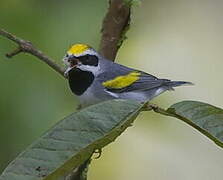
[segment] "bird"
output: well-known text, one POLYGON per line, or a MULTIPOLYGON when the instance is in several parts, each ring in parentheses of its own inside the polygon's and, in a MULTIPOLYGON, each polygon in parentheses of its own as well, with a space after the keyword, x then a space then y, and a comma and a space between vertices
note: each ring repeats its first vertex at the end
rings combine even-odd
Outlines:
POLYGON ((81 107, 85 107, 105 101, 115 99, 128 99, 137 101, 141 103, 149 102, 151 100, 155 97, 168 90, 174 90, 174 87, 185 85, 192 85, 192 82, 180 81, 172 81, 168 79, 161 79, 154 76, 145 72, 128 67, 114 62, 104 57, 98 53, 95 49, 90 46, 86 44, 73 44, 68 50, 63 58, 63 61, 66 67, 64 74, 67 77, 71 91, 77 96, 81 107))

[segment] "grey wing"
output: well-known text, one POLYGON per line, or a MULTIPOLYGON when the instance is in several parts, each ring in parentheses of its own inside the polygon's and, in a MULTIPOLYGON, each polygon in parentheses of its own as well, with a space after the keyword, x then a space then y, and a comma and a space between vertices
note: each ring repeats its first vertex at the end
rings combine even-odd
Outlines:
MULTIPOLYGON (((141 72, 141 75, 139 79, 132 84, 124 88, 116 89, 106 89, 112 92, 118 93, 134 91, 146 91, 152 89, 157 88, 157 89, 163 86, 166 86, 166 83, 169 82, 170 82, 170 80, 164 79, 159 79, 152 75, 141 72)), ((172 89, 172 88, 167 86, 166 89, 172 89)))
POLYGON ((125 88, 118 92, 122 92, 137 91, 146 91, 152 89, 157 88, 157 89, 161 87, 166 86, 166 89, 173 89, 172 87, 168 86, 168 83, 171 82, 170 80, 166 79, 160 79, 152 75, 148 74, 144 72, 140 72, 141 74, 139 80, 138 80, 131 85, 125 88))
MULTIPOLYGON (((118 93, 134 91, 144 91, 155 88, 160 88, 161 86, 165 86, 166 83, 171 81, 167 79, 158 79, 158 78, 154 76, 141 71, 135 70, 118 64, 114 63, 111 69, 106 69, 108 70, 102 73, 97 77, 100 82, 102 83, 108 80, 111 80, 119 76, 123 76, 128 74, 133 71, 135 72, 139 72, 141 74, 138 80, 136 81, 132 84, 124 88, 118 88, 120 89, 114 88, 105 88, 106 90, 111 92, 118 93)), ((171 87, 167 87, 167 89, 172 89, 171 87)))

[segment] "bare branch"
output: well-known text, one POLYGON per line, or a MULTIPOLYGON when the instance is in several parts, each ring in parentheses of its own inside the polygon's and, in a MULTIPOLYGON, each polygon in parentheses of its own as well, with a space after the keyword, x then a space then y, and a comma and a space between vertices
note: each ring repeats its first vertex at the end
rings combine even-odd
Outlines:
POLYGON ((10 58, 22 52, 23 52, 21 48, 19 48, 15 49, 15 50, 11 52, 6 54, 6 57, 10 58))
POLYGON ((22 52, 31 54, 47 64, 57 72, 63 76, 64 78, 64 69, 57 64, 56 65, 55 61, 47 56, 42 52, 34 47, 31 42, 24 40, 2 29, 0 29, 0 35, 7 38, 8 39, 14 42, 18 45, 18 48, 11 52, 6 54, 6 57, 10 58, 22 52))
POLYGON ((154 112, 162 114, 168 116, 176 117, 176 116, 172 114, 174 113, 170 113, 166 110, 162 108, 155 104, 152 104, 148 103, 144 108, 143 110, 148 111, 153 110, 154 112))
POLYGON ((124 0, 109 0, 109 6, 108 11, 103 21, 102 28, 101 30, 102 34, 99 51, 103 56, 109 59, 114 61, 115 58, 118 50, 122 43, 125 38, 125 34, 129 27, 130 20, 131 6, 124 0))

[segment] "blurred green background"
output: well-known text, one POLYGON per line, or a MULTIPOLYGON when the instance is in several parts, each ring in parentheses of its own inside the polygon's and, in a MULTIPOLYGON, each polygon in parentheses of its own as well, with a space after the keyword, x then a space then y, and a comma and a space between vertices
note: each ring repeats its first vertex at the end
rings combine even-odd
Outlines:
MULTIPOLYGON (((222 80, 223 74, 223 19, 223 1, 213 0, 171 0, 167 1, 157 0, 144 0, 139 7, 134 7, 132 15, 132 24, 128 36, 118 54, 117 62, 146 71, 159 77, 177 80, 187 80, 196 84, 192 87, 182 87, 173 92, 165 93, 152 101, 164 107, 183 100, 197 100, 210 103, 217 106, 223 107, 223 98, 222 94, 223 86, 222 80)), ((113 143, 104 148, 101 158, 92 162, 89 173, 89 180, 121 180, 126 179, 133 180, 137 179, 170 180, 176 179, 185 180, 218 180, 223 178, 223 150, 198 132, 182 122, 173 118, 166 117, 150 112, 141 113, 134 125, 113 143)), ((74 111, 77 105, 75 97, 71 93, 65 80, 47 66, 31 55, 21 54, 11 59, 7 59, 4 54, 12 50, 16 45, 0 36, 0 163, 0 172, 21 151, 46 130, 59 120, 74 111)), ((80 42, 90 44, 97 49, 99 43, 101 23, 107 8, 107 0, 22 0, 0 0, 0 26, 5 29, 23 38, 31 41, 41 50, 62 64, 61 60, 66 50, 71 44, 80 42)))

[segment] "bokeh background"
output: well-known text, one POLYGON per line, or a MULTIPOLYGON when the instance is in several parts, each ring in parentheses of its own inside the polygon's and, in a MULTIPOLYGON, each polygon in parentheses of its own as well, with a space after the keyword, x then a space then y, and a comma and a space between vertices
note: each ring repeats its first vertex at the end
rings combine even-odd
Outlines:
MULTIPOLYGON (((223 73, 222 69, 223 65, 223 1, 217 0, 143 0, 140 6, 135 6, 133 10, 131 27, 128 33, 128 39, 124 43, 118 54, 117 62, 146 71, 159 77, 168 78, 176 80, 187 80, 196 84, 192 87, 182 87, 173 92, 165 93, 152 101, 165 108, 174 103, 184 100, 196 100, 210 103, 223 108, 222 83, 223 73)), ((138 117, 133 126, 129 129, 113 143, 104 148, 101 158, 92 162, 89 173, 89 180, 120 180, 127 179, 131 180, 140 179, 163 180, 220 180, 223 176, 223 150, 218 147, 211 141, 192 128, 177 119, 166 117, 150 112, 144 112, 138 117)), ((10 41, 0 37, 0 171, 28 145, 56 122, 74 111, 77 105, 76 99, 71 93, 65 80, 47 66, 34 57, 22 54, 8 60, 4 55, 16 46, 10 41)), ((97 49, 99 43, 101 22, 107 9, 107 0, 22 0, 0 0, 0 26, 5 29, 25 39, 32 41, 35 45, 62 65, 61 60, 66 50, 71 44, 80 42, 90 44, 97 49)))

